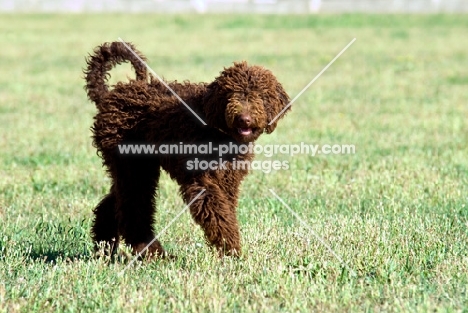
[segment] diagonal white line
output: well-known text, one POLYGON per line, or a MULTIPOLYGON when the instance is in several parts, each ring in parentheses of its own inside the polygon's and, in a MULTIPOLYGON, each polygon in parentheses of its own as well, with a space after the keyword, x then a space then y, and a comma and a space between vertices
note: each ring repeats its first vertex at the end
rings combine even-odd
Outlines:
POLYGON ((145 248, 140 251, 135 257, 120 273, 122 276, 124 272, 145 252, 157 239, 158 238, 180 217, 190 206, 192 204, 206 191, 206 189, 202 189, 184 208, 158 233, 152 241, 145 246, 145 248))
POLYGON ((169 90, 181 103, 185 105, 185 106, 194 116, 200 120, 203 125, 207 125, 204 120, 197 115, 187 104, 161 77, 143 60, 142 60, 140 56, 132 50, 130 46, 128 46, 126 42, 120 37, 118 37, 119 41, 121 41, 124 45, 138 60, 144 64, 151 73, 169 90))
POLYGON ((343 266, 347 268, 350 273, 354 276, 356 276, 356 274, 343 260, 339 255, 335 253, 333 249, 319 236, 315 233, 313 229, 306 223, 304 222, 302 218, 285 203, 273 190, 274 189, 269 189, 270 192, 288 209, 299 221, 304 227, 308 229, 321 244, 326 247, 329 251, 343 266))
POLYGON ((317 74, 314 79, 311 80, 299 93, 294 99, 292 99, 286 107, 271 121, 270 121, 268 125, 271 125, 277 119, 297 100, 310 86, 339 58, 356 40, 356 38, 354 38, 346 47, 342 49, 340 53, 331 61, 329 63, 326 67, 322 69, 322 71, 317 74))

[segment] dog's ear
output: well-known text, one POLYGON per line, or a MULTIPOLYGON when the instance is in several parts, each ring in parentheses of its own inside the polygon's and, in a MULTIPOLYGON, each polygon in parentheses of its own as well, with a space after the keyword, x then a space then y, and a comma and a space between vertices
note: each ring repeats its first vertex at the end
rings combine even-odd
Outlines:
POLYGON ((278 120, 284 117, 284 115, 291 109, 288 105, 290 101, 289 97, 282 86, 279 82, 275 82, 274 94, 269 94, 267 99, 268 103, 265 108, 267 115, 268 121, 268 125, 265 129, 267 134, 272 133, 275 129, 277 125, 278 120))
POLYGON ((205 122, 210 126, 220 129, 227 129, 226 121, 224 117, 227 104, 226 96, 224 91, 222 91, 218 81, 215 81, 207 86, 207 90, 204 96, 203 101, 203 114, 205 118, 205 122))

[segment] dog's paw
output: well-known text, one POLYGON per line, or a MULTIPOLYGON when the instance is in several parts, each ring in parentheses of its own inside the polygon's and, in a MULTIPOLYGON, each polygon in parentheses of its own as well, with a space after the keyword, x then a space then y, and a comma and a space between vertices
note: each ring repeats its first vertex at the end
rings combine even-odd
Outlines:
POLYGON ((160 243, 157 240, 149 245, 146 243, 142 243, 132 246, 132 250, 134 255, 138 255, 141 259, 174 259, 175 257, 164 250, 160 243))
POLYGON ((114 238, 110 242, 102 241, 95 244, 94 251, 94 256, 97 258, 108 259, 112 259, 112 258, 115 254, 119 246, 119 241, 114 238))

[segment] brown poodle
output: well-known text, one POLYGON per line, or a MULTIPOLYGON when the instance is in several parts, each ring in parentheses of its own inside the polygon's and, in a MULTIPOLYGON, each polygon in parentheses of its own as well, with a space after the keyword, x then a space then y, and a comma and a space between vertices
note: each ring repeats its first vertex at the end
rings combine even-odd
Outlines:
MULTIPOLYGON (((145 65, 119 41, 98 46, 87 60, 86 79, 86 88, 89 99, 96 104, 98 111, 92 128, 94 143, 112 180, 110 191, 94 210, 95 218, 92 230, 94 242, 106 242, 114 253, 121 237, 131 246, 134 253, 149 256, 164 256, 165 252, 157 239, 145 249, 155 236, 152 226, 154 221, 155 201, 161 167, 180 185, 180 192, 186 204, 190 203, 201 191, 206 190, 190 206, 191 215, 204 231, 207 241, 222 254, 237 255, 241 252, 239 228, 236 213, 240 184, 248 172, 248 166, 235 166, 238 161, 253 161, 253 153, 242 153, 235 148, 255 141, 263 132, 270 133, 277 127, 277 120, 268 125, 289 104, 289 97, 271 72, 259 66, 248 66, 246 62, 235 63, 232 67, 227 68, 211 83, 171 82, 167 83, 190 108, 192 112, 158 80, 148 74, 145 65), (122 153, 121 147, 126 144, 151 144, 158 148, 169 144, 219 147, 224 144, 231 147, 230 151, 220 156, 219 151, 181 151, 177 154, 160 154, 122 153), (107 85, 110 70, 116 65, 129 60, 136 72, 136 79, 127 83, 119 82, 110 91, 107 85), (196 161, 216 162, 211 164, 220 164, 218 168, 196 167, 196 161), (193 113, 194 111, 207 125, 202 123, 193 113)), ((145 57, 132 46, 128 44, 144 61, 145 57)))

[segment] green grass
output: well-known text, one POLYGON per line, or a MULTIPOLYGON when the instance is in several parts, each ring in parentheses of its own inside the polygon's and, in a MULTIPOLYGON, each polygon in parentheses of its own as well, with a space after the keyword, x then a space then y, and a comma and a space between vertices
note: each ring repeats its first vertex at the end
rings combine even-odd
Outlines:
MULTIPOLYGON (((0 312, 259 312, 364 311, 429 312, 466 312, 468 277, 468 104, 468 57, 464 40, 468 29, 467 16, 385 16, 373 15, 301 16, 2 15, 0 19, 0 69, 0 312), (293 98, 353 37, 358 39, 294 104, 292 110, 272 135, 262 137, 259 143, 355 144, 356 155, 280 156, 289 162, 290 170, 266 174, 256 170, 245 180, 238 210, 245 254, 239 259, 219 259, 205 246, 202 232, 185 213, 160 239, 178 258, 174 261, 160 261, 137 265, 120 276, 127 263, 93 258, 90 235, 91 211, 110 186, 89 137, 95 107, 86 98, 82 70, 85 56, 98 44, 120 38, 134 42, 147 57, 152 68, 167 79, 211 81, 223 67, 242 59, 271 68, 293 98), (354 276, 268 191, 271 187, 355 272, 354 276)), ((166 176, 162 177, 155 230, 160 231, 183 207, 176 185, 166 176)), ((126 66, 116 71, 117 80, 132 72, 126 66)))

